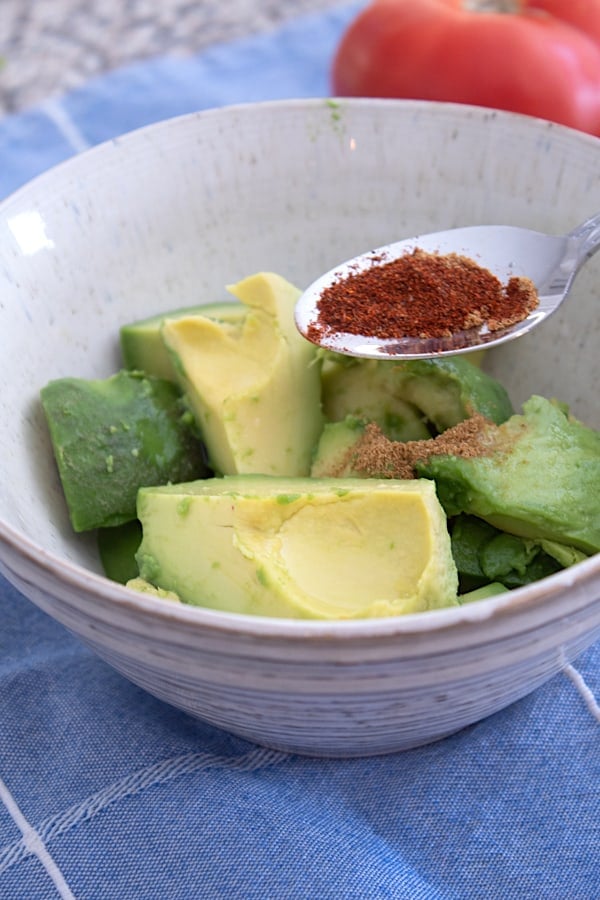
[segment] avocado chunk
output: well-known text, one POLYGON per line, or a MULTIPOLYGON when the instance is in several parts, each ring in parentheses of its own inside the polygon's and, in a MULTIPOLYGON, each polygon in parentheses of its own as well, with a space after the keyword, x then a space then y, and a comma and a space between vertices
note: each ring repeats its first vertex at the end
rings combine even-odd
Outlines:
POLYGON ((426 480, 313 479, 242 475, 139 490, 138 514, 143 527, 143 538, 137 557, 141 579, 178 595, 182 602, 238 613, 294 618, 341 619, 399 615, 457 604, 457 579, 444 512, 436 496, 433 483, 426 480))
POLYGON ((478 413, 471 417, 426 440, 406 441, 394 441, 389 439, 375 422, 365 422, 349 417, 340 422, 326 424, 317 447, 313 467, 313 475, 317 467, 319 476, 345 476, 379 478, 395 478, 414 479, 417 475, 414 464, 429 457, 457 453, 470 456, 471 449, 477 446, 481 436, 481 431, 490 425, 489 420, 478 413))
POLYGON ((481 549, 494 537, 502 532, 483 520, 473 516, 463 514, 450 521, 451 547, 459 578, 459 592, 463 594, 482 587, 490 581, 482 567, 480 556, 481 549))
POLYGON ((142 532, 141 525, 137 518, 119 525, 98 529, 97 540, 100 558, 105 575, 110 579, 119 583, 124 584, 138 575, 138 568, 135 556, 142 538, 142 532))
POLYGON ((180 318, 199 314, 218 321, 231 322, 239 321, 247 312, 243 304, 235 302, 221 302, 223 303, 206 304, 183 308, 160 314, 121 326, 120 333, 121 352, 125 369, 142 371, 149 375, 176 382, 176 377, 169 353, 163 342, 161 332, 162 324, 166 318, 180 318))
POLYGON ((437 359, 409 360, 402 363, 400 368, 403 396, 423 412, 437 432, 441 432, 478 413, 496 424, 500 424, 510 417, 514 411, 506 389, 496 380, 463 356, 457 356, 437 359))
POLYGON ((502 582, 507 588, 515 588, 541 579, 559 571, 562 567, 555 559, 545 553, 537 541, 501 532, 493 538, 481 548, 480 557, 482 568, 489 580, 502 582))
POLYGON ((489 597, 508 592, 509 589, 499 582, 493 582, 472 590, 459 596, 459 601, 461 605, 486 599, 489 597))
POLYGON ((388 438, 398 441, 421 440, 441 432, 478 413, 499 425, 514 413, 512 404, 503 386, 477 366, 460 356, 437 359, 399 361, 356 359, 329 352, 324 356, 323 373, 323 410, 328 421, 339 421, 351 415, 376 423, 388 438))
POLYGON ((312 454, 323 425, 320 398, 320 368, 316 358, 316 348, 299 334, 294 322, 294 306, 301 292, 282 277, 271 273, 258 273, 228 288, 247 308, 246 316, 237 323, 220 322, 201 315, 166 320, 162 327, 163 338, 172 355, 178 379, 202 432, 211 465, 217 474, 258 473, 287 476, 303 476, 309 473, 312 454))
POLYGON ((365 477, 364 473, 354 472, 352 468, 352 448, 357 445, 364 433, 367 424, 362 420, 352 416, 347 416, 343 421, 333 422, 325 424, 315 451, 310 474, 314 477, 340 477, 346 475, 351 475, 357 477, 365 477))
POLYGON ((415 464, 418 475, 435 479, 438 495, 449 517, 465 512, 479 517, 500 530, 522 537, 553 542, 591 554, 600 551, 600 434, 568 415, 560 405, 535 395, 523 405, 523 414, 513 416, 500 426, 489 425, 482 433, 480 454, 466 458, 455 455, 434 456, 415 464))
POLYGON ((65 378, 52 381, 41 390, 41 400, 48 425, 54 453, 72 525, 76 532, 120 524, 136 518, 136 492, 140 486, 199 478, 208 474, 200 441, 194 435, 189 414, 184 412, 178 388, 170 382, 123 371, 103 380, 65 378))
POLYGON ((392 440, 402 441, 428 439, 430 434, 422 411, 404 399, 395 363, 368 359, 351 358, 327 351, 323 356, 322 384, 323 411, 327 422, 336 423, 351 417, 368 422, 376 422, 384 434, 392 440))
POLYGON ((525 585, 559 571, 564 565, 545 551, 544 543, 502 532, 481 519, 463 514, 454 519, 451 528, 451 546, 459 577, 459 592, 474 590, 491 582, 497 582, 510 589, 525 585))
POLYGON ((138 576, 127 581, 126 586, 136 592, 162 599, 170 600, 175 602, 179 602, 179 598, 174 592, 158 588, 138 576))

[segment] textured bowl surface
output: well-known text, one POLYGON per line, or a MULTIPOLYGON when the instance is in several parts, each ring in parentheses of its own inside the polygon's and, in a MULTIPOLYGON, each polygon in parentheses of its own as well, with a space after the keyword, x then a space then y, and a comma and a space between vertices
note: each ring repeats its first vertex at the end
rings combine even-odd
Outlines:
MULTIPOLYGON (((266 745, 310 754, 348 756, 390 752, 435 740, 498 710, 540 685, 600 636, 600 560, 598 556, 537 584, 466 607, 378 621, 323 623, 260 619, 186 607, 135 594, 102 578, 93 538, 71 533, 38 399, 39 387, 60 376, 105 377, 119 368, 118 327, 127 321, 179 306, 226 299, 225 285, 259 270, 274 270, 302 287, 344 258, 391 240, 458 225, 503 223, 563 233, 600 209, 600 141, 549 123, 470 107, 402 101, 311 100, 262 104, 204 112, 155 125, 89 151, 35 180, 0 206, 0 321, 4 381, 0 399, 0 570, 34 602, 76 634, 123 674, 159 697, 214 724, 266 745)), ((585 265, 563 310, 529 336, 489 354, 487 368, 504 382, 517 406, 533 392, 567 400, 576 415, 598 428, 600 255, 585 265)))

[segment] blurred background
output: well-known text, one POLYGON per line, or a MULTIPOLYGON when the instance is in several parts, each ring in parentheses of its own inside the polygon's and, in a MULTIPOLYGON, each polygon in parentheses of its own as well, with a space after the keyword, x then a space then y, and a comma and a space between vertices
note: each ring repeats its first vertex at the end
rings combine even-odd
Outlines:
POLYGON ((343 0, 232 0, 112 0, 0 0, 0 115, 17 112, 42 101, 49 96, 68 91, 96 76, 123 65, 153 56, 194 54, 213 44, 269 30, 293 17, 343 5, 343 0))

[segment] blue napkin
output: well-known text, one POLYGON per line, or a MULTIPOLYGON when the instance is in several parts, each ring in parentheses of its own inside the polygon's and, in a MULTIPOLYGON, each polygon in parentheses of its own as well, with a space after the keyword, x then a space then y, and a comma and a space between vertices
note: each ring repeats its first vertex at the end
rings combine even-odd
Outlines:
MULTIPOLYGON (((600 644, 536 692, 507 709, 439 743, 405 753, 364 760, 315 760, 263 749, 211 727, 159 702, 122 678, 0 578, 0 899, 27 900, 54 898, 129 900, 189 898, 335 900, 406 897, 410 900, 467 900, 471 898, 590 900, 600 897, 600 706, 600 644)), ((0 197, 35 175, 85 147, 149 122, 204 107, 259 99, 327 95, 329 62, 337 39, 359 3, 296 20, 273 33, 219 46, 191 60, 159 59, 114 72, 69 95, 0 121, 0 197)))

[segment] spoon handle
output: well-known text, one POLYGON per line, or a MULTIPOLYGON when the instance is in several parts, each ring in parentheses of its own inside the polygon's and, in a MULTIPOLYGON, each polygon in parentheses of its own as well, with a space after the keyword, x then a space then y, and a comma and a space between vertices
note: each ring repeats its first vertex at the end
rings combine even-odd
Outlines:
POLYGON ((578 269, 585 260, 594 254, 600 247, 600 212, 581 224, 567 235, 576 253, 576 265, 578 269))

